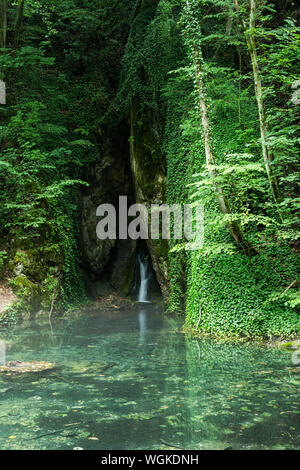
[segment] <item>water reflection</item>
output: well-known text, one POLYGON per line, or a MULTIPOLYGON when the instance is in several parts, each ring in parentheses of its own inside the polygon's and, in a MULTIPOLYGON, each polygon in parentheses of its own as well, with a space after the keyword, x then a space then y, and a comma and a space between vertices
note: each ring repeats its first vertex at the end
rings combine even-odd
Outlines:
POLYGON ((144 344, 145 342, 145 336, 147 328, 147 313, 145 308, 140 307, 138 311, 138 318, 140 331, 139 340, 140 344, 144 344))

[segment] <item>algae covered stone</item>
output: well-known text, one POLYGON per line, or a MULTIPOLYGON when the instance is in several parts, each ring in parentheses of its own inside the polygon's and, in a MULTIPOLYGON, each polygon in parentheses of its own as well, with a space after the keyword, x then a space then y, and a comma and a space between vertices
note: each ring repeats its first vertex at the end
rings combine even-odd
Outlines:
POLYGON ((23 362, 21 361, 12 361, 0 366, 0 374, 5 374, 9 375, 14 374, 20 374, 35 373, 48 371, 54 369, 55 365, 53 363, 40 361, 23 362))

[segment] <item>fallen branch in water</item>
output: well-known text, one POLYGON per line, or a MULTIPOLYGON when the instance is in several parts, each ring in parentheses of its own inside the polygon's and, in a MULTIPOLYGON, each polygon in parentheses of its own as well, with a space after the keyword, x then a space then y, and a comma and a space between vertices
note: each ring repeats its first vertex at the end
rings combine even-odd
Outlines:
POLYGON ((51 321, 52 313, 54 308, 54 304, 55 300, 56 290, 54 290, 52 298, 50 310, 49 315, 49 324, 51 329, 51 333, 53 336, 53 330, 51 321))
MULTIPOLYGON (((64 428, 63 428, 49 433, 47 433, 33 437, 34 438, 24 439, 27 441, 36 440, 41 438, 62 433, 63 432, 67 430, 64 428)), ((72 427, 76 429, 76 428, 80 426, 84 426, 89 423, 74 423, 76 424, 71 424, 65 425, 65 427, 68 426, 69 428, 72 427)), ((64 436, 67 437, 72 437, 70 436, 64 436)))
POLYGON ((160 442, 163 444, 168 446, 169 447, 174 448, 180 450, 184 450, 183 448, 167 442, 162 439, 160 439, 160 442))

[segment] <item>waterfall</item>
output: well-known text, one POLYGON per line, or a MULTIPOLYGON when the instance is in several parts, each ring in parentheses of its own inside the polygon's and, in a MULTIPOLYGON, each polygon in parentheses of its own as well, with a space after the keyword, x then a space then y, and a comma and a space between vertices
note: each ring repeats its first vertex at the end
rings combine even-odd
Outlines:
POLYGON ((144 256, 140 253, 139 253, 137 258, 140 271, 140 284, 138 296, 138 302, 149 303, 150 303, 148 299, 148 289, 150 277, 150 264, 148 258, 149 257, 144 256))

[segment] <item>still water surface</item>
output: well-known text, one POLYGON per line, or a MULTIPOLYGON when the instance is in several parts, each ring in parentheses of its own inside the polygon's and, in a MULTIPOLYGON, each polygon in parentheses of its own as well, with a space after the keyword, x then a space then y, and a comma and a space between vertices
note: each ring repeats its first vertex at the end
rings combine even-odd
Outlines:
POLYGON ((149 304, 141 304, 122 312, 112 311, 59 322, 53 325, 53 334, 48 324, 21 326, 8 330, 0 329, 0 337, 8 345, 7 360, 29 361, 33 360, 56 362, 56 370, 40 376, 6 377, 0 375, 0 449, 149 449, 223 449, 229 447, 236 449, 300 449, 299 428, 299 368, 292 365, 290 353, 252 344, 244 345, 208 339, 196 339, 179 332, 180 322, 163 315, 159 307, 149 304))

